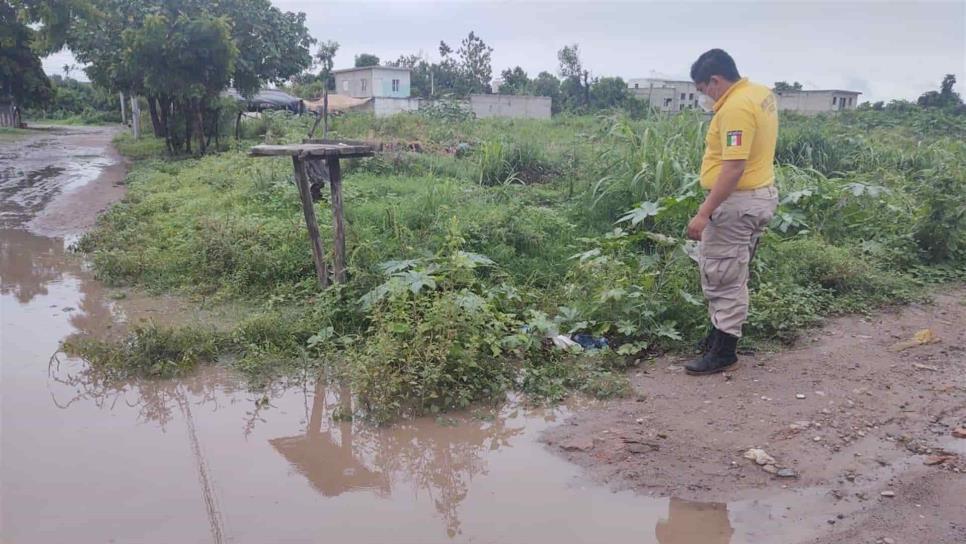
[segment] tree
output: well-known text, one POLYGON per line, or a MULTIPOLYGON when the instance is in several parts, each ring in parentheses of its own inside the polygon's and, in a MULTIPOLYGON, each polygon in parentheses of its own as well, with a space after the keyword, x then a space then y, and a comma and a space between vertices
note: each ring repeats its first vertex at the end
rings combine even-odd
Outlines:
MULTIPOLYGON (((109 90, 144 96, 147 100, 156 136, 165 138, 172 150, 188 145, 188 138, 182 139, 169 123, 184 122, 188 133, 196 122, 182 117, 196 113, 185 110, 190 101, 187 95, 176 96, 158 90, 164 86, 146 84, 150 72, 156 83, 160 73, 155 66, 133 61, 137 57, 158 51, 134 51, 126 48, 127 44, 138 41, 136 35, 144 32, 150 17, 163 16, 174 39, 185 39, 184 30, 200 31, 191 38, 203 40, 201 28, 217 18, 225 23, 230 41, 235 52, 229 65, 229 77, 220 91, 231 85, 244 95, 250 96, 267 82, 279 83, 306 70, 312 63, 310 47, 315 41, 307 32, 304 14, 284 12, 272 6, 269 0, 221 0, 214 2, 203 0, 87 0, 91 7, 78 15, 71 25, 66 41, 79 60, 87 64, 86 72, 94 83, 109 90), (188 24, 193 20, 201 21, 201 27, 188 24)), ((217 121, 221 107, 213 97, 201 99, 202 116, 212 120, 203 127, 210 137, 213 130, 217 139, 217 121)), ((200 62, 193 69, 201 72, 210 71, 204 54, 191 51, 189 57, 200 62)), ((142 39, 139 43, 144 47, 157 49, 161 44, 142 39)), ((170 50, 183 50, 185 44, 170 43, 166 47, 170 50)), ((210 54, 213 60, 224 52, 220 46, 210 54)), ((168 77, 175 79, 181 74, 171 73, 168 77)), ((170 62, 161 65, 172 67, 170 62)))
POLYGON ((93 84, 55 74, 48 76, 52 86, 53 98, 51 102, 40 107, 28 109, 31 115, 37 115, 46 118, 63 118, 75 115, 83 115, 102 120, 120 122, 120 113, 118 109, 117 95, 109 92, 102 88, 97 88, 93 84))
POLYGON ((954 108, 963 104, 960 95, 953 90, 956 82, 955 74, 946 74, 941 83, 940 87, 940 91, 931 91, 921 94, 917 101, 918 105, 927 108, 954 108))
POLYGON ((532 91, 535 96, 545 96, 551 98, 552 112, 557 114, 560 110, 560 88, 561 84, 559 79, 549 72, 543 71, 538 74, 536 78, 532 81, 532 91))
POLYGON ((490 83, 492 77, 491 54, 493 49, 482 41, 472 30, 467 37, 463 39, 457 53, 460 65, 460 74, 463 79, 464 92, 461 94, 487 93, 491 92, 490 83))
POLYGON ((174 140, 167 124, 168 104, 164 109, 165 136, 170 150, 183 145, 189 152, 191 138, 196 135, 199 153, 206 153, 210 132, 206 123, 212 101, 229 85, 239 53, 230 33, 230 22, 227 17, 215 17, 208 14, 193 16, 182 13, 176 16, 161 14, 147 15, 141 28, 128 30, 123 33, 125 61, 130 65, 143 67, 143 90, 150 95, 166 97, 180 114, 185 126, 184 140, 174 140))
MULTIPOLYGON (((53 91, 50 80, 43 71, 40 55, 55 52, 63 47, 67 26, 74 11, 80 9, 81 2, 73 0, 46 1, 36 0, 0 0, 0 98, 6 98, 12 101, 16 117, 24 108, 40 106, 50 102, 53 97, 53 91)), ((19 124, 19 119, 14 119, 15 123, 19 124)))
POLYGON ((591 90, 591 107, 594 109, 607 109, 624 107, 630 95, 627 85, 621 77, 604 77, 595 80, 592 85, 591 90))
MULTIPOLYGON (((39 38, 39 32, 26 24, 18 17, 18 13, 10 3, 0 0, 0 97, 12 100, 16 116, 24 108, 46 104, 53 98, 53 90, 35 49, 39 38)), ((14 118, 14 124, 19 124, 19 119, 14 118)))
POLYGON ((798 91, 803 89, 802 84, 796 81, 794 83, 790 84, 785 81, 779 81, 774 83, 773 91, 798 91))
POLYGON ((323 138, 327 137, 328 133, 328 92, 330 88, 330 82, 332 72, 334 65, 334 58, 339 46, 338 42, 332 41, 321 42, 315 56, 321 69, 319 76, 323 84, 323 138))
POLYGON ((452 55, 453 51, 451 47, 442 40, 439 46, 439 51, 441 58, 439 63, 430 65, 430 84, 432 96, 449 95, 463 96, 465 93, 465 87, 461 81, 461 72, 459 64, 456 59, 452 55))
POLYGON ((438 49, 441 58, 444 59, 449 56, 452 52, 452 48, 443 41, 441 39, 438 49))
POLYGON ((388 62, 388 66, 402 67, 410 69, 410 86, 412 95, 417 97, 428 98, 432 97, 432 70, 435 65, 432 65, 419 55, 415 54, 409 55, 402 55, 395 61, 388 62))
POLYGON ((231 24, 231 36, 239 52, 231 77, 231 83, 238 91, 250 97, 266 83, 280 83, 308 69, 312 65, 311 46, 317 41, 309 35, 305 23, 305 13, 282 12, 267 0, 222 0, 215 2, 200 0, 189 0, 201 2, 202 6, 198 11, 205 10, 215 16, 227 17, 231 24))
MULTIPOLYGON (((325 81, 328 82, 334 67, 334 59, 339 47, 339 43, 334 41, 327 41, 319 44, 315 57, 316 63, 321 68, 319 77, 325 81)), ((327 83, 326 88, 331 86, 327 83)))
POLYGON ((502 82, 499 89, 500 94, 508 94, 523 95, 531 92, 531 81, 525 71, 518 66, 512 69, 506 69, 501 74, 502 82))
POLYGON ((564 46, 557 54, 559 65, 559 73, 564 78, 574 77, 578 78, 582 76, 584 71, 579 55, 579 44, 574 44, 570 46, 564 46))
POLYGON ((380 66, 380 58, 374 54, 363 53, 355 56, 354 67, 361 67, 380 66))
POLYGON ((961 102, 958 93, 952 90, 957 81, 954 74, 946 74, 941 84, 941 88, 940 95, 947 98, 949 100, 961 102))
POLYGON ((579 44, 564 47, 558 51, 559 71, 564 80, 561 86, 561 93, 564 106, 573 110, 589 107, 590 103, 590 75, 589 70, 584 69, 579 54, 579 44))
POLYGON ((462 42, 455 54, 452 48, 444 41, 439 42, 440 61, 432 64, 420 54, 402 55, 395 61, 386 63, 391 66, 404 67, 411 69, 411 91, 413 95, 425 98, 445 96, 463 97, 472 93, 490 92, 490 81, 492 77, 491 54, 493 49, 486 45, 473 31, 462 42))

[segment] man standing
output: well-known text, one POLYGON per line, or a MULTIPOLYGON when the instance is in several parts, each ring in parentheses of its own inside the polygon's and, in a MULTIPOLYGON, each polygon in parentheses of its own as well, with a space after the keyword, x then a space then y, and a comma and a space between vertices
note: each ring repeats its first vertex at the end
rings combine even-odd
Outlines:
POLYGON ((747 317, 749 303, 747 285, 750 262, 763 231, 773 217, 778 201, 778 193, 774 185, 774 158, 778 128, 776 100, 770 89, 741 77, 731 56, 721 49, 713 49, 703 53, 691 67, 691 77, 699 92, 713 100, 713 116, 706 136, 706 149, 701 166, 700 183, 709 192, 697 213, 688 224, 688 238, 701 241, 699 262, 702 288, 709 305, 711 330, 704 343, 705 354, 685 366, 688 373, 698 375, 712 374, 727 369, 737 362, 736 346, 747 317))

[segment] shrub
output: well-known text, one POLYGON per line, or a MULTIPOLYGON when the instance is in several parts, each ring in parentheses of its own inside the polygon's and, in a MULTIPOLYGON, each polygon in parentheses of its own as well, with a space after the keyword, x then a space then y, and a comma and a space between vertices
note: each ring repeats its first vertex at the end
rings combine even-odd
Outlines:
POLYGON ((96 368, 115 378, 144 376, 168 378, 183 375, 193 370, 200 361, 213 361, 219 352, 226 344, 226 337, 214 330, 196 326, 187 326, 174 328, 159 326, 155 322, 133 328, 122 341, 117 343, 88 337, 72 337, 65 341, 63 348, 67 354, 83 357, 96 368))
POLYGON ((508 358, 508 338, 515 333, 519 325, 512 315, 501 311, 477 277, 477 268, 492 266, 492 260, 459 250, 460 240, 454 232, 448 251, 435 258, 387 263, 384 268, 391 278, 365 297, 366 304, 371 305, 370 324, 364 334, 365 345, 346 355, 353 388, 371 418, 383 421, 403 413, 420 413, 468 406, 470 402, 496 394, 508 386, 512 374, 508 358))

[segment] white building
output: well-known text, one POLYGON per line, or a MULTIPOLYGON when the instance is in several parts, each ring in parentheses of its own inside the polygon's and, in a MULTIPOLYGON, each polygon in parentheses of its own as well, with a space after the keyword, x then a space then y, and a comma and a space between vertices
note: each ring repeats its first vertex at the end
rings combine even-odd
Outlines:
MULTIPOLYGON (((374 66, 333 71, 337 96, 344 97, 345 110, 372 112, 377 118, 419 110, 423 101, 419 98, 411 98, 411 74, 408 68, 374 66)), ((492 117, 549 119, 551 115, 551 99, 546 97, 514 95, 482 94, 455 101, 463 108, 478 118, 492 117)), ((317 101, 308 103, 310 109, 320 108, 317 101)))
POLYGON ((775 92, 778 102, 779 111, 790 111, 806 115, 810 115, 855 109, 857 105, 859 92, 843 90, 785 90, 775 92))
MULTIPOLYGON (((647 102, 658 111, 673 113, 698 108, 698 92, 694 83, 687 80, 676 80, 653 78, 638 78, 628 80, 628 87, 634 96, 647 102)), ((780 111, 790 111, 806 115, 811 115, 846 110, 851 110, 856 108, 860 92, 844 90, 790 90, 788 91, 775 91, 780 111)))
POLYGON ((627 81, 628 88, 635 97, 643 100, 659 111, 666 112, 678 112, 698 108, 698 92, 694 83, 687 80, 673 80, 653 78, 634 78, 627 81))
POLYGON ((378 117, 388 116, 403 112, 419 110, 419 98, 410 98, 411 90, 411 71, 407 68, 384 66, 370 66, 337 70, 333 71, 337 95, 366 100, 366 104, 353 106, 353 109, 372 112, 378 117))
POLYGON ((354 98, 375 98, 380 97, 409 98, 411 85, 410 70, 406 68, 379 66, 343 69, 332 71, 336 85, 335 93, 350 96, 354 98))

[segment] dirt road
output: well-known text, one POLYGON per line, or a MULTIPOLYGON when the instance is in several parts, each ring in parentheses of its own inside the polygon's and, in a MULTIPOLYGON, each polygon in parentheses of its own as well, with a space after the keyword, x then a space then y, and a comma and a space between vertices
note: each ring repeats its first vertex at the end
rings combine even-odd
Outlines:
POLYGON ((546 434, 545 440, 567 458, 585 467, 597 480, 642 493, 708 501, 761 501, 793 491, 785 511, 771 511, 771 516, 780 516, 788 531, 784 539, 760 542, 868 543, 884 541, 939 544, 966 543, 966 439, 954 437, 954 429, 966 427, 966 289, 958 288, 937 295, 933 304, 912 306, 867 317, 851 316, 832 320, 823 329, 807 334, 798 347, 778 353, 764 353, 742 358, 741 366, 729 374, 699 378, 684 374, 679 359, 663 359, 632 376, 638 397, 580 413, 546 434), (742 456, 750 448, 760 448, 775 459, 773 467, 789 469, 785 478, 742 456), (927 328, 939 341, 924 345, 901 344, 927 328))
POLYGON ((64 248, 107 204, 123 195, 124 165, 110 146, 111 129, 70 128, 0 142, 0 504, 0 541, 6 544, 135 542, 142 544, 181 542, 520 543, 790 544, 847 542, 950 543, 964 539, 963 440, 951 438, 951 429, 964 423, 964 290, 939 295, 936 305, 907 308, 899 314, 838 320, 795 351, 751 357, 729 377, 691 378, 666 359, 633 377, 640 397, 611 403, 579 402, 551 409, 529 407, 515 398, 467 412, 373 428, 362 422, 332 420, 334 411, 351 412, 351 392, 316 380, 310 373, 267 391, 252 391, 226 367, 214 364, 185 379, 112 382, 59 350, 61 340, 74 334, 103 335, 140 319, 188 323, 212 319, 212 311, 100 285, 80 258, 64 248), (740 455, 753 445, 765 449, 781 468, 795 469, 798 479, 777 479, 740 455), (942 341, 893 354, 887 346, 928 326, 942 341), (936 466, 922 465, 928 451, 952 456, 936 466))

